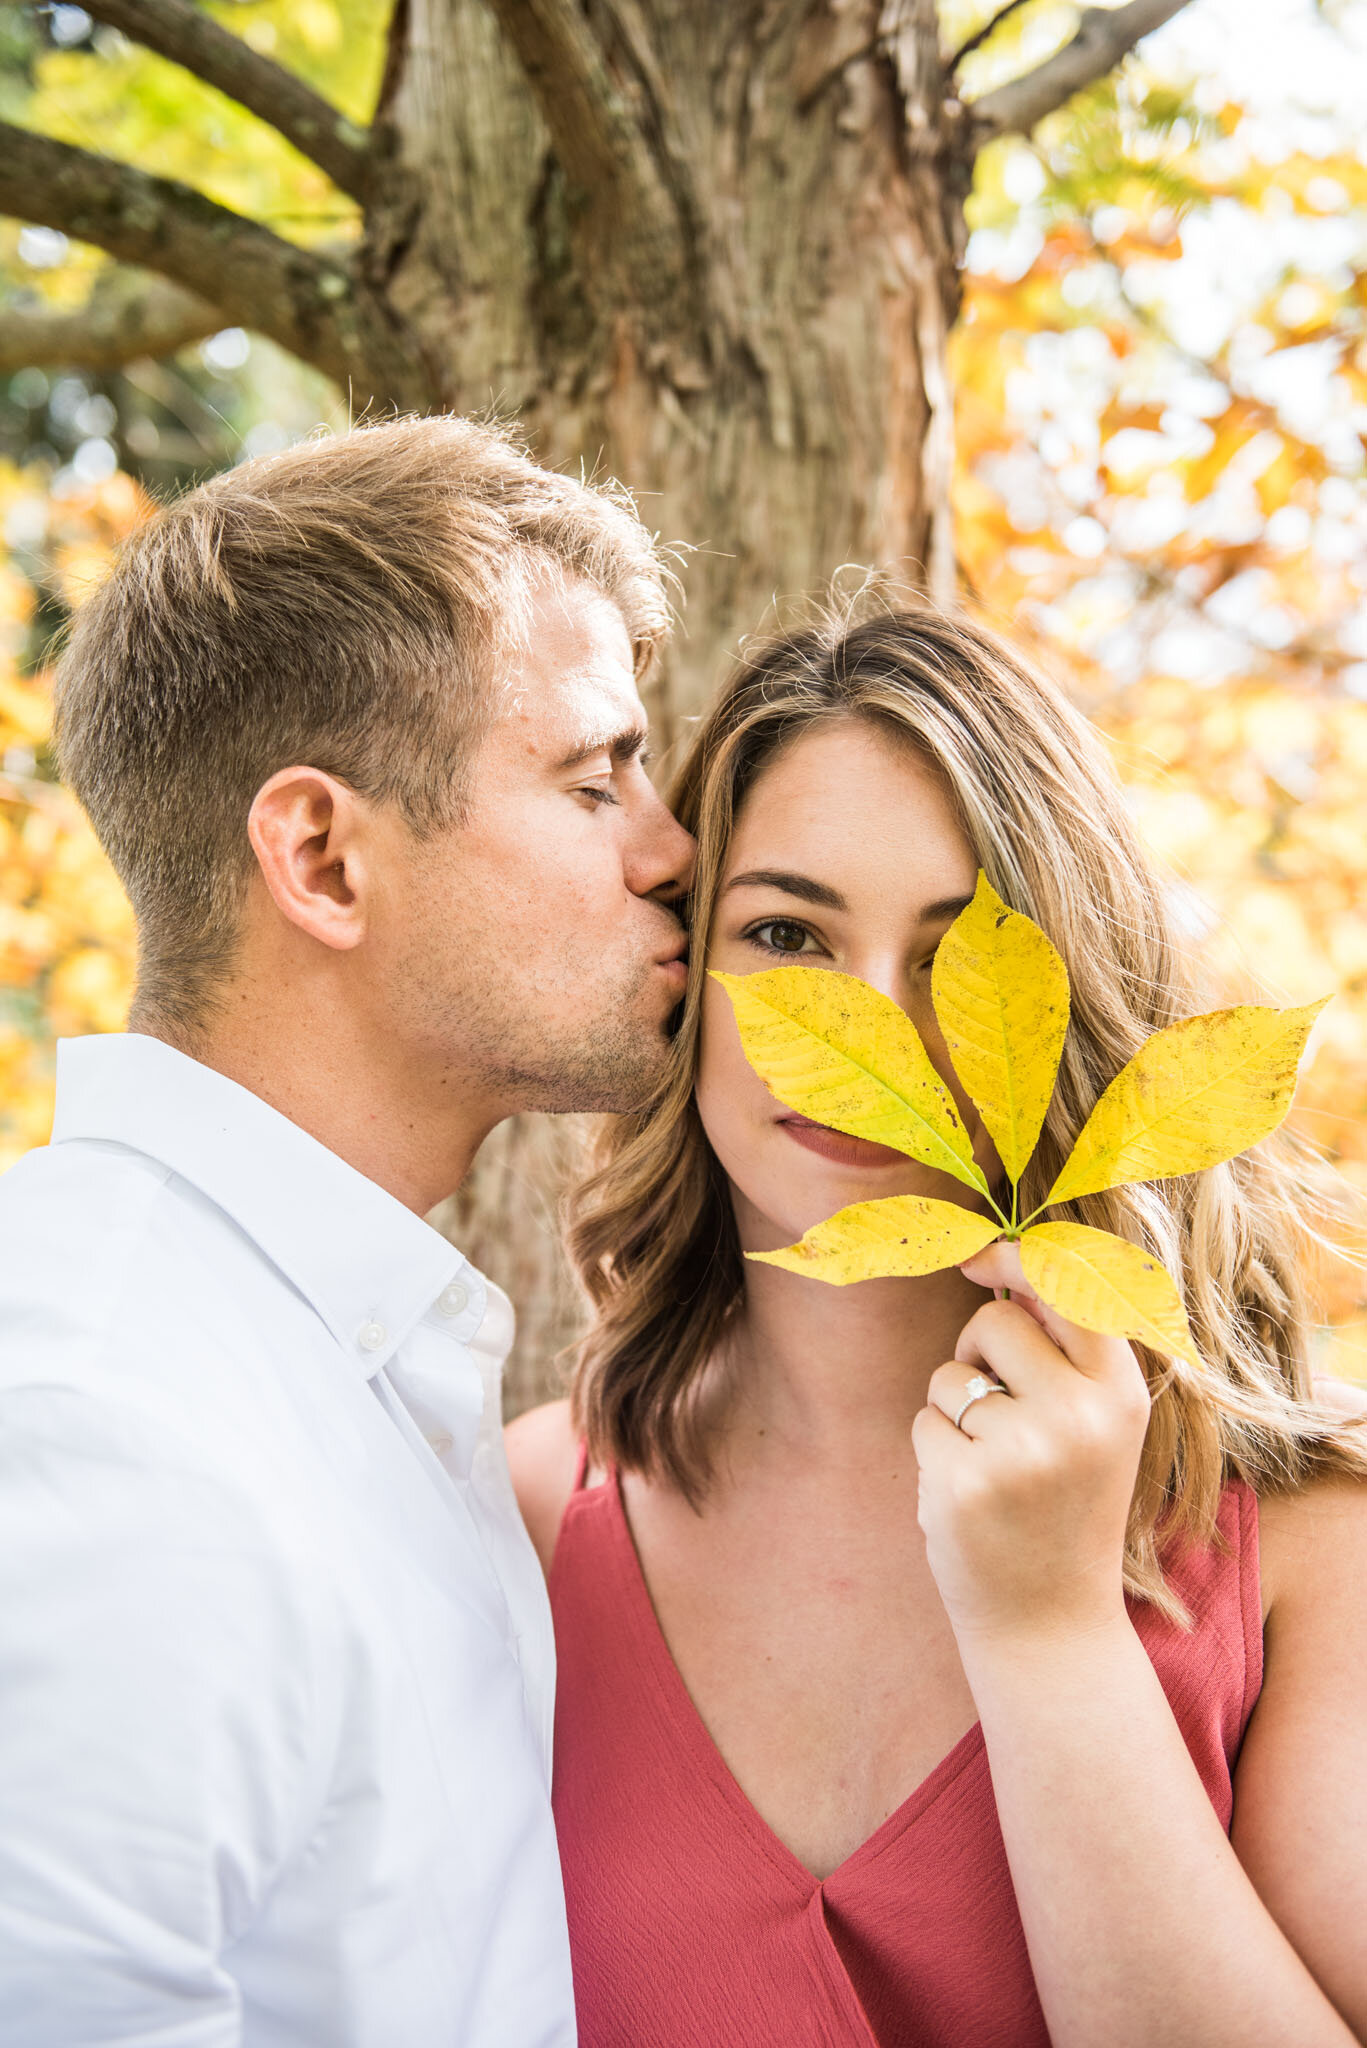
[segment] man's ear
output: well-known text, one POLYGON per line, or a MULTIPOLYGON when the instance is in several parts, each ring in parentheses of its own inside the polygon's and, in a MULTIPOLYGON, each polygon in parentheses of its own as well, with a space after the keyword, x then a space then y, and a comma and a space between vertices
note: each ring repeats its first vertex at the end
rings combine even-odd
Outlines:
POLYGON ((258 791, 249 813, 248 830, 263 881, 281 915, 312 938, 337 951, 351 950, 364 939, 366 922, 366 836, 363 829, 366 804, 353 790, 323 771, 295 765, 277 772, 258 791))

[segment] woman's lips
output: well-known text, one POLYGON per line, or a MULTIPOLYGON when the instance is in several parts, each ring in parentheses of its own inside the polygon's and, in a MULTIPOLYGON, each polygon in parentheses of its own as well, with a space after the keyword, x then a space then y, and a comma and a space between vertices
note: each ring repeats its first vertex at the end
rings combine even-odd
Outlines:
POLYGON ((790 1115, 779 1120, 780 1127, 805 1148, 836 1163, 853 1166, 884 1167, 899 1164, 905 1167, 909 1162, 908 1155, 894 1148, 846 1134, 797 1115, 790 1115))

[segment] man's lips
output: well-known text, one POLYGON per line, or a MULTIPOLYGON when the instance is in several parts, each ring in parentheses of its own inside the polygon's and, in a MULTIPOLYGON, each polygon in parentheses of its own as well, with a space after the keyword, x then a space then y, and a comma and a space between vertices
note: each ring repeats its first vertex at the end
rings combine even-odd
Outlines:
POLYGON ((778 1120, 779 1127, 805 1148, 836 1163, 849 1166, 882 1167, 908 1164, 908 1155, 896 1149, 840 1132, 793 1112, 778 1120))
POLYGON ((687 961, 688 939, 686 934, 681 934, 674 946, 665 955, 658 956, 655 964, 679 993, 683 993, 687 980, 687 961))

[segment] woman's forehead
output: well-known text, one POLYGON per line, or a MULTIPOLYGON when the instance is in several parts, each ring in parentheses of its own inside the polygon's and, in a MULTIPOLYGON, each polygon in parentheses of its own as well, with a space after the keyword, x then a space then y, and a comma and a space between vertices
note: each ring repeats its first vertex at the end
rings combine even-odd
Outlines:
POLYGON ((894 863, 912 856, 968 865, 970 881, 977 864, 941 774, 912 746, 866 721, 844 720, 819 723, 785 745, 757 775, 738 814, 726 864, 728 877, 746 868, 793 866, 800 857, 867 866, 881 851, 894 863))

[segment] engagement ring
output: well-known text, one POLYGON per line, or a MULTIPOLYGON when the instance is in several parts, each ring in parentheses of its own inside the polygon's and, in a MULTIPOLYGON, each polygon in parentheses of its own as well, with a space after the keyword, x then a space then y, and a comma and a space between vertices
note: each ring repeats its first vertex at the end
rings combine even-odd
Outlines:
POLYGON ((961 1427, 962 1417, 970 1406, 994 1393, 1008 1394, 1009 1390, 999 1382, 977 1374, 968 1383, 964 1399, 952 1420, 956 1428, 961 1427))

